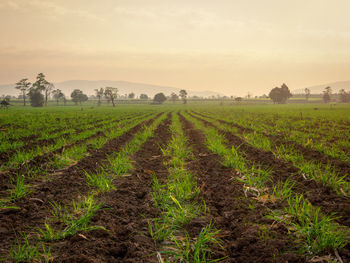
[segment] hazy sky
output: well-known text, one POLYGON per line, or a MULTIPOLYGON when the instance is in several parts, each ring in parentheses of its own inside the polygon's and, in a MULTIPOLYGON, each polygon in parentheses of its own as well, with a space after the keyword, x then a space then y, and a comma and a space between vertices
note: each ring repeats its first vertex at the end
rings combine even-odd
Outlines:
POLYGON ((272 88, 285 82, 292 90, 311 85, 343 80, 350 80, 350 21, 349 16, 350 0, 170 0, 0 0, 0 84, 13 83, 24 77, 34 79, 38 72, 45 72, 48 80, 54 82, 72 79, 97 80, 101 79, 130 81, 173 86, 186 89, 219 91, 228 95, 245 95, 248 91, 256 95, 266 93, 272 88))

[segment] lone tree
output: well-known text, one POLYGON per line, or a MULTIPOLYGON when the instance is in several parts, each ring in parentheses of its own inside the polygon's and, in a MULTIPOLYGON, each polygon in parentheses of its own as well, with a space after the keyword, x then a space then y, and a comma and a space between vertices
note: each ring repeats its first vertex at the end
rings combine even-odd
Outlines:
POLYGON ((103 97, 104 93, 104 88, 101 87, 100 89, 95 89, 95 93, 97 98, 98 98, 98 106, 102 105, 101 104, 101 98, 103 97))
POLYGON ((166 102, 166 96, 162 93, 157 93, 156 95, 155 93, 154 100, 153 98, 154 103, 158 104, 162 104, 165 100, 166 102))
POLYGON ((22 91, 23 103, 24 106, 26 106, 26 93, 27 93, 29 89, 31 84, 28 80, 27 78, 21 80, 17 83, 16 84, 15 88, 21 91, 22 91))
POLYGON ((148 99, 148 95, 146 94, 141 94, 140 96, 140 100, 141 99, 147 100, 148 99))
POLYGON ((45 93, 45 105, 47 105, 48 96, 49 96, 51 91, 52 91, 54 87, 52 83, 50 83, 45 79, 45 75, 43 73, 39 73, 36 78, 36 82, 34 82, 32 86, 36 91, 41 93, 42 92, 44 91, 45 93))
POLYGON ((114 102, 117 97, 118 92, 118 88, 110 87, 106 87, 104 93, 105 97, 112 102, 113 107, 115 107, 115 102, 114 102))
POLYGON ((33 107, 42 107, 44 104, 44 97, 41 92, 39 88, 32 87, 29 92, 28 95, 30 99, 31 105, 33 107))
POLYGON ((132 92, 128 94, 128 98, 130 99, 134 99, 135 97, 135 93, 132 92))
POLYGON ((187 102, 187 91, 183 89, 184 90, 180 90, 179 95, 180 98, 181 96, 181 100, 182 98, 184 104, 188 103, 187 102))
POLYGON ((282 85, 280 88, 276 87, 270 91, 269 96, 273 101, 274 103, 283 104, 288 100, 288 98, 292 97, 292 95, 289 89, 286 84, 282 84, 282 85))
POLYGON ((339 96, 340 102, 347 103, 349 103, 350 101, 350 92, 347 92, 343 89, 342 88, 339 92, 339 96))
POLYGON ((175 103, 176 99, 177 101, 179 97, 178 96, 176 93, 172 92, 170 96, 171 101, 174 103, 175 103))
POLYGON ((56 99, 57 105, 59 104, 59 100, 65 98, 65 96, 60 89, 56 89, 52 91, 53 95, 53 98, 56 99))
POLYGON ((311 92, 309 88, 306 88, 304 89, 305 93, 305 98, 308 102, 311 92))
POLYGON ((9 103, 9 99, 3 99, 0 103, 0 107, 3 108, 7 109, 7 108, 12 105, 9 103))
POLYGON ((47 107, 48 99, 48 98, 53 90, 54 90, 54 84, 49 82, 48 81, 45 85, 45 90, 44 88, 45 96, 45 104, 47 107))
POLYGON ((332 91, 331 87, 327 86, 325 89, 325 91, 323 91, 323 100, 326 104, 327 103, 331 101, 331 97, 332 91))
POLYGON ((77 89, 75 89, 71 94, 72 101, 75 103, 76 106, 79 102, 81 104, 83 102, 87 101, 88 99, 87 95, 82 92, 81 90, 77 89))

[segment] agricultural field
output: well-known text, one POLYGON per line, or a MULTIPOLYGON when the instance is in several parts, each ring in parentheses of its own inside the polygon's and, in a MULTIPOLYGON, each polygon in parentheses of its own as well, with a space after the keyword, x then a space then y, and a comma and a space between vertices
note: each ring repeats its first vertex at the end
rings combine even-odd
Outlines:
POLYGON ((21 107, 0 111, 0 261, 9 262, 337 262, 341 263, 350 262, 350 107, 338 105, 205 105, 126 105, 113 107, 48 107, 44 109, 28 109, 21 107))

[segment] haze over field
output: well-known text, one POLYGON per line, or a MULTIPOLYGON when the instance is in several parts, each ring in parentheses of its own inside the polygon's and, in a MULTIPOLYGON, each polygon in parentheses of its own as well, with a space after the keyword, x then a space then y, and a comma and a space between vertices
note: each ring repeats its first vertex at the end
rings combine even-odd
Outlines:
POLYGON ((38 72, 44 72, 48 80, 55 83, 73 79, 99 80, 103 79, 122 80, 198 91, 209 90, 219 92, 226 95, 246 95, 248 91, 255 95, 260 95, 285 82, 293 90, 304 88, 315 84, 349 80, 350 72, 350 20, 348 16, 350 1, 344 0, 300 0, 290 1, 270 0, 262 1, 226 0, 214 1, 206 0, 178 1, 162 0, 101 0, 97 1, 75 0, 0 0, 0 7, 0 84, 14 83, 25 77, 33 81, 38 72))

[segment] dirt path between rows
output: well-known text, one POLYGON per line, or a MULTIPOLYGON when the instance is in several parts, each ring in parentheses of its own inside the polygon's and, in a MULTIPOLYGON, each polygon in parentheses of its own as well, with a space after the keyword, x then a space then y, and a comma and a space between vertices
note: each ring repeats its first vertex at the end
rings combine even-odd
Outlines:
POLYGON ((92 220, 94 225, 100 225, 105 227, 109 231, 100 230, 84 233, 85 238, 76 235, 57 244, 53 247, 53 252, 56 257, 54 262, 147 262, 158 262, 155 252, 157 251, 155 244, 148 231, 148 221, 159 216, 159 211, 153 205, 151 194, 152 177, 153 171, 158 177, 163 178, 167 176, 167 170, 163 163, 162 153, 160 148, 167 144, 170 139, 170 133, 169 129, 170 121, 169 115, 166 120, 158 126, 153 137, 149 139, 133 157, 134 165, 134 170, 130 176, 118 178, 115 183, 116 190, 113 190, 103 195, 99 198, 101 202, 106 209, 101 210, 92 220))
MULTIPOLYGON (((284 137, 280 135, 274 135, 265 133, 261 133, 270 140, 273 145, 280 146, 289 146, 293 148, 302 154, 305 160, 309 161, 313 161, 317 160, 317 162, 326 165, 331 164, 334 170, 342 176, 346 175, 345 180, 350 181, 350 162, 345 162, 316 150, 308 148, 294 141, 289 140, 284 137)), ((196 112, 195 113, 199 116, 212 119, 224 124, 229 125, 238 129, 240 133, 251 132, 255 131, 252 129, 243 127, 238 124, 221 120, 196 112)))
POLYGON ((267 152, 256 148, 246 143, 244 140, 230 132, 219 130, 217 126, 207 121, 193 115, 191 116, 203 122, 206 125, 218 129, 219 133, 223 134, 227 140, 227 147, 239 147, 238 151, 243 154, 250 163, 261 166, 264 169, 272 169, 272 175, 271 179, 274 180, 270 186, 274 185, 279 181, 285 182, 288 178, 294 182, 295 182, 294 191, 297 193, 303 194, 313 205, 321 207, 322 211, 327 214, 336 213, 340 218, 336 220, 339 223, 346 226, 350 226, 350 197, 342 196, 338 194, 330 188, 319 183, 313 180, 305 180, 300 173, 299 169, 295 167, 292 163, 284 161, 275 157, 272 152, 267 152))
MULTIPOLYGON (((243 192, 243 185, 233 178, 233 169, 227 168, 221 165, 219 157, 209 151, 205 145, 205 137, 200 131, 196 130, 192 124, 184 118, 180 116, 185 131, 196 158, 196 160, 189 165, 189 169, 198 177, 198 183, 201 187, 201 193, 209 210, 209 215, 214 222, 216 228, 221 230, 220 236, 222 240, 225 251, 218 249, 215 253, 216 258, 227 256, 224 262, 304 262, 306 260, 295 253, 296 246, 287 234, 288 230, 280 226, 271 227, 273 222, 264 217, 267 213, 267 207, 257 202, 253 199, 246 198, 243 192)), ((276 208, 277 204, 270 204, 268 208, 276 208)))
POLYGON ((91 172, 96 171, 109 154, 120 151, 125 144, 132 139, 137 132, 142 129, 144 125, 148 126, 157 118, 162 114, 160 114, 135 126, 117 138, 111 140, 99 149, 93 151, 90 156, 82 159, 75 165, 58 173, 49 181, 36 185, 35 191, 24 198, 17 201, 14 205, 21 208, 18 210, 11 209, 5 210, 0 210, 0 255, 7 255, 10 246, 15 242, 16 235, 20 232, 29 232, 38 227, 42 227, 47 216, 49 215, 51 207, 50 202, 55 201, 64 204, 70 203, 76 196, 86 194, 89 190, 86 184, 84 171, 91 172))

